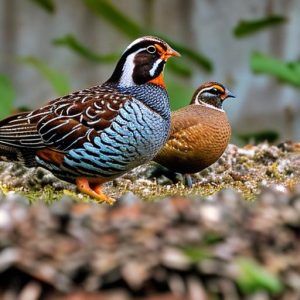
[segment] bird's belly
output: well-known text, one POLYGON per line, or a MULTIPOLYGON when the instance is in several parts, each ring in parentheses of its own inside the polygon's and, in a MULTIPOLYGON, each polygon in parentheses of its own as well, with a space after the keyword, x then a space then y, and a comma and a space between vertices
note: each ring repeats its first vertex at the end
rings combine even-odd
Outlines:
POLYGON ((120 111, 119 115, 115 118, 110 127, 102 131, 93 141, 84 143, 83 147, 78 149, 72 150, 65 156, 64 164, 66 168, 85 176, 98 176, 110 179, 117 177, 127 172, 135 167, 152 159, 164 144, 168 136, 169 128, 170 124, 159 115, 148 109, 146 106, 135 103, 131 103, 131 105, 124 106, 120 111))

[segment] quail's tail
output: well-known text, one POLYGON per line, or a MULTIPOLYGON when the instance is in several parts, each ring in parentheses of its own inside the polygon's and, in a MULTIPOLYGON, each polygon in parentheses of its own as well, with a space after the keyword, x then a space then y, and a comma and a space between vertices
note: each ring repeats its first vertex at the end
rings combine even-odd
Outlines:
POLYGON ((30 122, 30 113, 21 113, 16 115, 12 116, 0 121, 0 160, 7 161, 18 161, 22 163, 28 167, 32 167, 37 166, 35 158, 36 151, 44 147, 45 147, 41 138, 36 129, 36 125, 30 122))

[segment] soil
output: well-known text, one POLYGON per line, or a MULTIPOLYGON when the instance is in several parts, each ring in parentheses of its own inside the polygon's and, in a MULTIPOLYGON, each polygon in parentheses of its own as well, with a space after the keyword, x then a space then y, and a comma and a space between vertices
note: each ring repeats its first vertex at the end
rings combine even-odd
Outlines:
POLYGON ((76 192, 75 186, 59 180, 43 169, 27 169, 18 164, 0 163, 1 192, 0 197, 0 299, 63 300, 97 299, 104 300, 202 300, 214 299, 235 300, 243 299, 248 300, 300 300, 300 144, 283 143, 277 146, 265 144, 240 148, 231 144, 220 160, 209 168, 193 176, 194 185, 192 189, 185 188, 180 175, 170 174, 153 163, 138 168, 105 186, 107 193, 119 199, 114 206, 99 204, 76 192))

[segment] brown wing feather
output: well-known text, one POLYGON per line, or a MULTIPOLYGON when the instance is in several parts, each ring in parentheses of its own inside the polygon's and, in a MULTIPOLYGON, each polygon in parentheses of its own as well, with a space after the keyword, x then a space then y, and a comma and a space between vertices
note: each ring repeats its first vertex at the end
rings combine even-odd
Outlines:
POLYGON ((91 89, 78 92, 51 102, 46 106, 32 113, 30 117, 32 122, 36 123, 37 130, 45 144, 50 147, 61 151, 65 151, 79 147, 85 142, 90 141, 102 131, 109 126, 118 113, 120 108, 132 97, 119 93, 115 89, 96 87, 91 89))
POLYGON ((89 141, 103 130, 108 127, 126 101, 132 98, 128 95, 124 95, 109 87, 105 86, 97 86, 92 88, 76 92, 71 94, 51 101, 46 105, 34 111, 19 114, 12 116, 0 121, 0 159, 17 160, 22 162, 29 166, 36 166, 35 158, 36 152, 40 149, 50 148, 54 151, 62 152, 81 146, 84 142, 89 141))
POLYGON ((36 125, 29 122, 27 118, 28 113, 24 112, 16 115, 11 116, 5 119, 0 121, 0 144, 2 144, 14 147, 23 148, 27 147, 32 148, 40 148, 44 147, 43 142, 37 130, 36 125))

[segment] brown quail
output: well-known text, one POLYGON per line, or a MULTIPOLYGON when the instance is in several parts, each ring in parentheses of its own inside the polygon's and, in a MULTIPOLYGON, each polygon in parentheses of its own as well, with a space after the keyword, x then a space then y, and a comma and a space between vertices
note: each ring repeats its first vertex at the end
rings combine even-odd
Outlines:
POLYGON ((195 92, 189 105, 172 113, 171 120, 171 130, 169 138, 167 142, 159 153, 153 160, 167 168, 171 171, 181 173, 185 175, 188 187, 191 187, 192 183, 190 174, 198 172, 206 168, 218 160, 225 150, 229 142, 231 134, 231 128, 226 113, 223 109, 223 104, 224 100, 230 97, 235 97, 230 91, 221 84, 216 82, 208 82, 201 85, 195 92))

